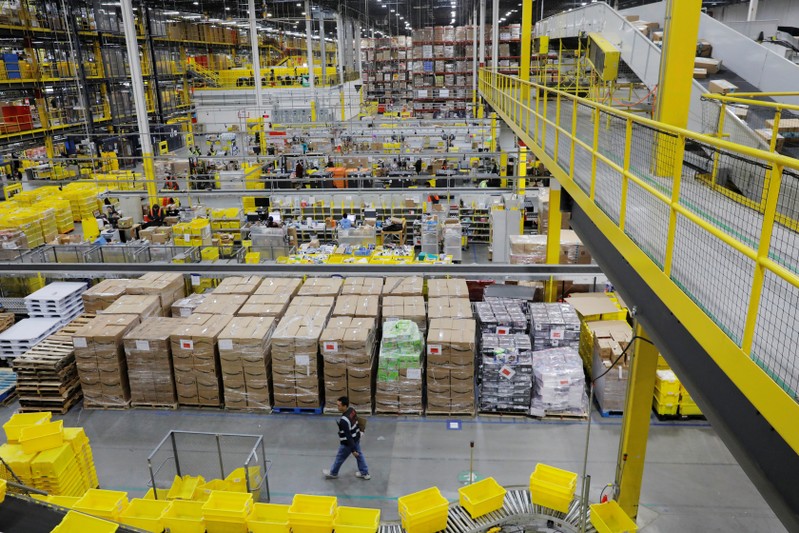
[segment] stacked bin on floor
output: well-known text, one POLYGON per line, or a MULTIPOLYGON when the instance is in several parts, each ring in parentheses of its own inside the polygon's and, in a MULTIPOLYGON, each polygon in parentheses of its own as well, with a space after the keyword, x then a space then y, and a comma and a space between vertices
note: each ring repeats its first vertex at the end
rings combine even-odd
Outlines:
POLYGON ((120 515, 120 521, 124 524, 129 525, 142 530, 154 533, 161 533, 165 527, 162 518, 172 502, 161 500, 133 499, 125 510, 120 515))
POLYGON ((253 496, 248 493, 221 491, 212 491, 202 508, 207 533, 248 533, 247 518, 253 509, 253 496))
POLYGON ((290 533, 289 520, 289 505, 264 503, 255 503, 251 512, 247 520, 247 525, 252 533, 290 533))
POLYGON ((333 523, 335 518, 337 506, 337 498, 332 496, 321 496, 296 494, 288 511, 289 524, 293 533, 330 533, 333 529, 333 523))

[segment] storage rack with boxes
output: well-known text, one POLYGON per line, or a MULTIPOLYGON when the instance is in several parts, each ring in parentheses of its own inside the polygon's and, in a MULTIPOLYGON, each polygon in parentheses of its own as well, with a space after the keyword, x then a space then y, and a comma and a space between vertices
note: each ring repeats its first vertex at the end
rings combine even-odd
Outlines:
POLYGON ((367 99, 378 101, 378 111, 398 112, 410 108, 409 104, 412 100, 411 71, 409 67, 413 61, 411 39, 407 35, 381 38, 362 39, 362 52, 364 60, 363 73, 367 99))

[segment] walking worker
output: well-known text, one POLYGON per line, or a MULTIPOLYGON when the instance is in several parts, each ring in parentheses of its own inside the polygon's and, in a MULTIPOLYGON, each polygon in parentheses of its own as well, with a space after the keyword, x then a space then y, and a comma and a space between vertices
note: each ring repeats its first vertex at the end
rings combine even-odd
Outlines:
POLYGON ((354 408, 350 407, 348 396, 340 396, 337 401, 337 408, 342 415, 338 422, 338 432, 340 444, 336 457, 330 469, 325 469, 322 471, 327 479, 334 479, 338 478, 339 469, 351 453, 356 458, 358 469, 355 474, 356 477, 365 480, 371 479, 365 459, 360 446, 361 433, 358 422, 358 416, 354 408))

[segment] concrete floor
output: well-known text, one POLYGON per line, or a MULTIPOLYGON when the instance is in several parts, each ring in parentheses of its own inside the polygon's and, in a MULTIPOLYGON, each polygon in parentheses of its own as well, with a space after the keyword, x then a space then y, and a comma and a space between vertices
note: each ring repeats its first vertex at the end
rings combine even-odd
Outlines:
MULTIPOLYGON (((469 471, 469 441, 475 441, 474 469, 480 476, 493 476, 503 485, 525 485, 537 461, 580 472, 582 468, 587 422, 536 421, 531 419, 483 417, 463 420, 462 430, 449 430, 446 418, 369 417, 368 433, 362 443, 372 473, 371 481, 356 480, 354 459, 347 460, 338 480, 324 480, 320 469, 329 467, 337 445, 334 417, 315 415, 261 415, 203 410, 156 411, 144 410, 112 411, 83 410, 78 406, 62 418, 68 426, 83 426, 90 438, 102 488, 128 491, 132 497, 141 496, 148 488, 147 456, 170 429, 264 435, 267 457, 271 462, 269 478, 273 503, 288 503, 296 492, 335 495, 343 505, 381 508, 384 520, 397 520, 397 497, 437 484, 447 499, 457 500, 458 476, 469 471)), ((646 532, 781 532, 785 530, 707 422, 676 423, 653 420, 642 491, 639 530, 646 532)), ((595 413, 592 421, 588 472, 592 477, 591 499, 597 502, 602 486, 613 480, 621 419, 603 419, 595 413)), ((17 408, 15 404, 0 409, 0 423, 4 423, 17 408)), ((204 468, 216 468, 216 454, 206 453, 202 459, 204 468)))

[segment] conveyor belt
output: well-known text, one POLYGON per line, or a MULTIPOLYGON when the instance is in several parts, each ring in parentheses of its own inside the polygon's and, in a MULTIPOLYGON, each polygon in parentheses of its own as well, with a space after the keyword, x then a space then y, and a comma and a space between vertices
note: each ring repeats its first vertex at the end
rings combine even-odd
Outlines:
MULTIPOLYGON (((567 513, 558 512, 532 503, 529 490, 523 489, 510 489, 506 494, 503 507, 496 511, 473 520, 465 509, 456 503, 451 504, 449 509, 447 527, 444 533, 477 533, 484 532, 493 527, 502 527, 513 526, 522 527, 526 530, 531 527, 549 527, 548 531, 559 532, 581 532, 580 498, 574 499, 567 513)), ((403 533, 400 523, 381 523, 378 533, 403 533)), ((585 532, 590 533, 596 533, 595 529, 587 519, 585 532)))
MULTIPOLYGON (((0 532, 5 533, 49 533, 61 522, 68 509, 51 505, 22 496, 8 494, 0 506, 0 532)), ((117 529, 117 533, 136 533, 141 530, 121 526, 117 529)))

